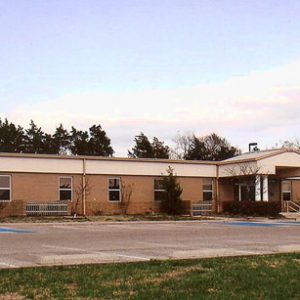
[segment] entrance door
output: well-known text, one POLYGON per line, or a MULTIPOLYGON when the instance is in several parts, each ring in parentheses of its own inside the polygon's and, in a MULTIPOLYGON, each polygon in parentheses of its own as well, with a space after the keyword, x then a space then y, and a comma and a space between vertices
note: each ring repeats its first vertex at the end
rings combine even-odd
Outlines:
POLYGON ((242 184, 239 186, 240 190, 240 201, 254 201, 255 199, 255 186, 253 185, 246 184, 242 184))
POLYGON ((235 189, 236 191, 235 196, 236 194, 235 199, 239 201, 255 201, 255 185, 251 183, 237 183, 235 189))

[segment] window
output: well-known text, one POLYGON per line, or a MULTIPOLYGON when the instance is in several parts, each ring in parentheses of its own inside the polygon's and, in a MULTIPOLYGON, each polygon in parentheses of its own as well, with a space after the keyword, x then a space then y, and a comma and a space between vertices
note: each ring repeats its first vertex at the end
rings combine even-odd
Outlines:
POLYGON ((120 194, 121 190, 120 187, 120 178, 109 178, 109 201, 120 201, 121 199, 120 194))
POLYGON ((60 177, 59 180, 59 199, 63 201, 64 200, 72 200, 72 177, 60 177))
POLYGON ((203 197, 203 201, 212 201, 213 199, 213 179, 209 178, 204 178, 202 182, 203 197))
POLYGON ((3 202, 10 201, 11 197, 11 176, 9 175, 0 175, 0 202, 3 202))
POLYGON ((284 201, 290 201, 291 199, 291 181, 282 181, 282 197, 284 201))
POLYGON ((165 192, 166 192, 164 188, 163 187, 163 180, 161 179, 154 179, 154 200, 157 201, 162 201, 164 197, 165 192))

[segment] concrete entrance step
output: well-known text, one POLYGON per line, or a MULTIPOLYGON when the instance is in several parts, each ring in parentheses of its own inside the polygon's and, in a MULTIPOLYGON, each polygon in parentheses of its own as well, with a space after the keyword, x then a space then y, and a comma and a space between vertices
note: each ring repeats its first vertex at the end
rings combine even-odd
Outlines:
POLYGON ((280 215, 288 219, 291 219, 300 220, 300 212, 281 212, 280 215))

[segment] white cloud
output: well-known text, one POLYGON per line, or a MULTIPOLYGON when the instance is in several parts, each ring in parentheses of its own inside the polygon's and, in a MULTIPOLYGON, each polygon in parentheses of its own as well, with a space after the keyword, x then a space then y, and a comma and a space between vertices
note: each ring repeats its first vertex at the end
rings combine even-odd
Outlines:
POLYGON ((26 126, 31 118, 47 131, 53 130, 61 122, 67 127, 73 125, 78 128, 87 128, 94 123, 100 123, 110 136, 117 155, 126 155, 126 150, 132 146, 132 141, 135 135, 142 131, 147 135, 154 135, 169 142, 178 131, 193 131, 199 134, 215 131, 227 137, 234 144, 246 147, 247 143, 253 139, 258 140, 264 146, 273 144, 279 140, 293 137, 299 132, 300 94, 300 59, 286 66, 263 72, 255 72, 242 76, 231 78, 219 84, 203 85, 182 88, 164 89, 154 89, 139 91, 111 93, 98 92, 72 93, 62 95, 58 98, 32 105, 25 104, 17 107, 6 116, 14 122, 26 126))

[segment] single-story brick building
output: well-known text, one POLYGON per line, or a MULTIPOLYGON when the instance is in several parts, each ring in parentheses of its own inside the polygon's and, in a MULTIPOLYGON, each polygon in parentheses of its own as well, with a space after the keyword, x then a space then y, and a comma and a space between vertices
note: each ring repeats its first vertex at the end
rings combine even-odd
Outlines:
POLYGON ((26 213, 26 205, 60 203, 68 203, 68 211, 86 215, 109 214, 117 214, 124 211, 124 201, 131 195, 126 208, 126 213, 133 214, 140 214, 158 212, 160 208, 160 201, 163 191, 161 185, 162 176, 166 176, 168 167, 172 168, 177 176, 183 189, 182 198, 188 208, 196 204, 208 204, 209 210, 220 212, 225 202, 232 201, 277 201, 286 209, 297 209, 300 199, 300 152, 294 150, 279 149, 247 153, 220 162, 150 159, 115 158, 82 156, 66 156, 52 155, 0 153, 0 215, 22 215, 26 213))

